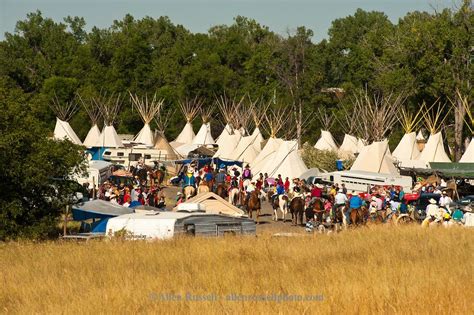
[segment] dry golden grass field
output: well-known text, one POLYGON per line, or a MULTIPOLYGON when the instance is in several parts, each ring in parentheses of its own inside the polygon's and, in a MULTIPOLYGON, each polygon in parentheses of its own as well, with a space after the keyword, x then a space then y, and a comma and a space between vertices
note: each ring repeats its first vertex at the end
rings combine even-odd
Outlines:
POLYGON ((455 228, 422 229, 418 226, 396 228, 392 227, 363 228, 332 235, 304 235, 296 237, 274 237, 269 228, 257 237, 229 237, 218 239, 180 238, 169 241, 149 242, 97 241, 85 243, 48 242, 42 243, 0 243, 0 313, 155 313, 240 314, 361 313, 472 314, 474 307, 474 230, 455 228))

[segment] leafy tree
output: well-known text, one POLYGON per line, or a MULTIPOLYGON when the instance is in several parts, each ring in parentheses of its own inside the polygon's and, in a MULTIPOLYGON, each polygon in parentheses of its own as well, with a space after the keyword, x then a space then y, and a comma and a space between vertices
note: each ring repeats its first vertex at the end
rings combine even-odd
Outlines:
POLYGON ((67 181, 73 172, 84 173, 84 158, 80 152, 80 147, 72 144, 68 141, 56 141, 46 137, 47 132, 30 113, 27 96, 20 90, 6 84, 6 80, 1 79, 0 84, 0 109, 2 113, 0 120, 0 189, 2 193, 0 200, 0 240, 20 238, 42 238, 54 236, 60 213, 65 204, 74 191, 67 181))

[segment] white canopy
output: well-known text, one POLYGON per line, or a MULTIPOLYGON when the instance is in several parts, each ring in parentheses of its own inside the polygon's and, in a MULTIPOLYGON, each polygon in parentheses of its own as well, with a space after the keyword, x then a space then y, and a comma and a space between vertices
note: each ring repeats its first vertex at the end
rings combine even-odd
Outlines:
POLYGON ((54 138, 58 140, 62 140, 66 139, 77 145, 82 145, 81 141, 80 140, 68 122, 57 118, 55 127, 54 132, 54 138))
POLYGON ((101 133, 99 127, 96 125, 98 124, 94 124, 89 131, 83 143, 83 145, 89 148, 94 147, 98 147, 101 133))
POLYGON ((261 152, 260 152, 254 160, 251 166, 252 171, 255 176, 257 176, 269 161, 272 160, 277 151, 279 147, 284 141, 281 139, 279 139, 271 137, 268 140, 261 152))
POLYGON ((138 134, 135 136, 134 141, 137 142, 142 143, 148 146, 153 146, 154 144, 154 134, 151 129, 149 124, 147 123, 145 123, 145 124, 138 134))
POLYGON ((442 134, 439 132, 430 136, 425 146, 418 159, 424 162, 451 162, 450 158, 446 153, 444 149, 443 139, 442 134))
POLYGON ((100 136, 99 141, 99 146, 101 147, 116 148, 123 147, 123 144, 116 131, 113 125, 111 126, 105 126, 100 136))
POLYGON ((206 123, 201 125, 200 129, 192 141, 192 144, 197 144, 201 145, 210 144, 215 144, 215 142, 213 138, 212 139, 210 123, 206 123))
POLYGON ((416 139, 417 137, 415 132, 405 133, 397 146, 392 155, 399 161, 406 160, 416 160, 420 156, 420 152, 417 145, 416 139))
POLYGON ((314 146, 314 148, 319 149, 317 150, 336 151, 338 150, 338 148, 333 138, 331 133, 329 131, 321 130, 321 135, 320 137, 314 146))
POLYGON ((306 166, 298 153, 298 145, 296 141, 283 141, 271 160, 270 159, 259 173, 267 173, 269 177, 275 177, 279 174, 281 174, 283 178, 287 177, 291 179, 300 177, 304 173, 309 169, 306 166))
POLYGON ((183 144, 188 144, 192 143, 195 136, 191 122, 187 122, 178 136, 171 144, 171 145, 175 147, 179 146, 183 144), (175 143, 175 145, 172 144, 175 143))
POLYGON ((358 151, 358 139, 355 137, 351 135, 347 134, 345 134, 344 139, 338 151, 339 155, 343 158, 353 157, 358 151))
POLYGON ((474 138, 472 138, 465 152, 461 158, 459 162, 464 163, 474 163, 474 138))
POLYGON ((351 171, 364 171, 377 173, 390 174, 394 175, 399 173, 398 172, 394 164, 393 158, 390 151, 387 139, 379 142, 375 142, 370 145, 365 147, 359 154, 352 167, 351 166, 351 171))

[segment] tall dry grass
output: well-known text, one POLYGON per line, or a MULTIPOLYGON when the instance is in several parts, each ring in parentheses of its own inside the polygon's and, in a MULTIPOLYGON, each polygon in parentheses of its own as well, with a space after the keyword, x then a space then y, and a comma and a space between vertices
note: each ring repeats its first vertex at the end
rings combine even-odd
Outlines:
POLYGON ((474 230, 462 229, 423 229, 417 227, 361 229, 330 236, 320 235, 285 238, 272 237, 268 232, 258 237, 232 237, 220 239, 185 238, 151 243, 108 241, 77 244, 56 242, 42 243, 9 243, 0 245, 0 311, 10 313, 122 313, 140 312, 217 314, 298 313, 435 313, 466 314, 474 310, 474 230), (315 301, 227 301, 225 297, 231 293, 256 296, 276 294, 301 295, 315 295, 315 301), (187 299, 186 292, 196 295, 215 294, 211 298, 218 301, 192 301, 187 299), (182 301, 172 301, 180 295, 182 301))

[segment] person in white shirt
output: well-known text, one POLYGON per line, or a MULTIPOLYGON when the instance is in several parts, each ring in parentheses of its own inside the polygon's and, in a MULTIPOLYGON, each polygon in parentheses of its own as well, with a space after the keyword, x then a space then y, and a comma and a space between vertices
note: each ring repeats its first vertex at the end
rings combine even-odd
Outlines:
POLYGON ((348 200, 347 196, 343 193, 341 189, 339 189, 338 188, 337 193, 335 196, 335 201, 336 209, 339 206, 345 205, 346 204, 348 200))
POLYGON ((442 194, 442 196, 439 201, 440 205, 440 206, 446 208, 450 213, 449 205, 454 201, 447 195, 446 191, 443 191, 442 194))
POLYGON ((435 199, 431 198, 429 201, 430 203, 426 208, 426 219, 424 220, 433 220, 434 222, 438 222, 442 220, 443 216, 443 214, 441 210, 437 204, 437 202, 435 199))

